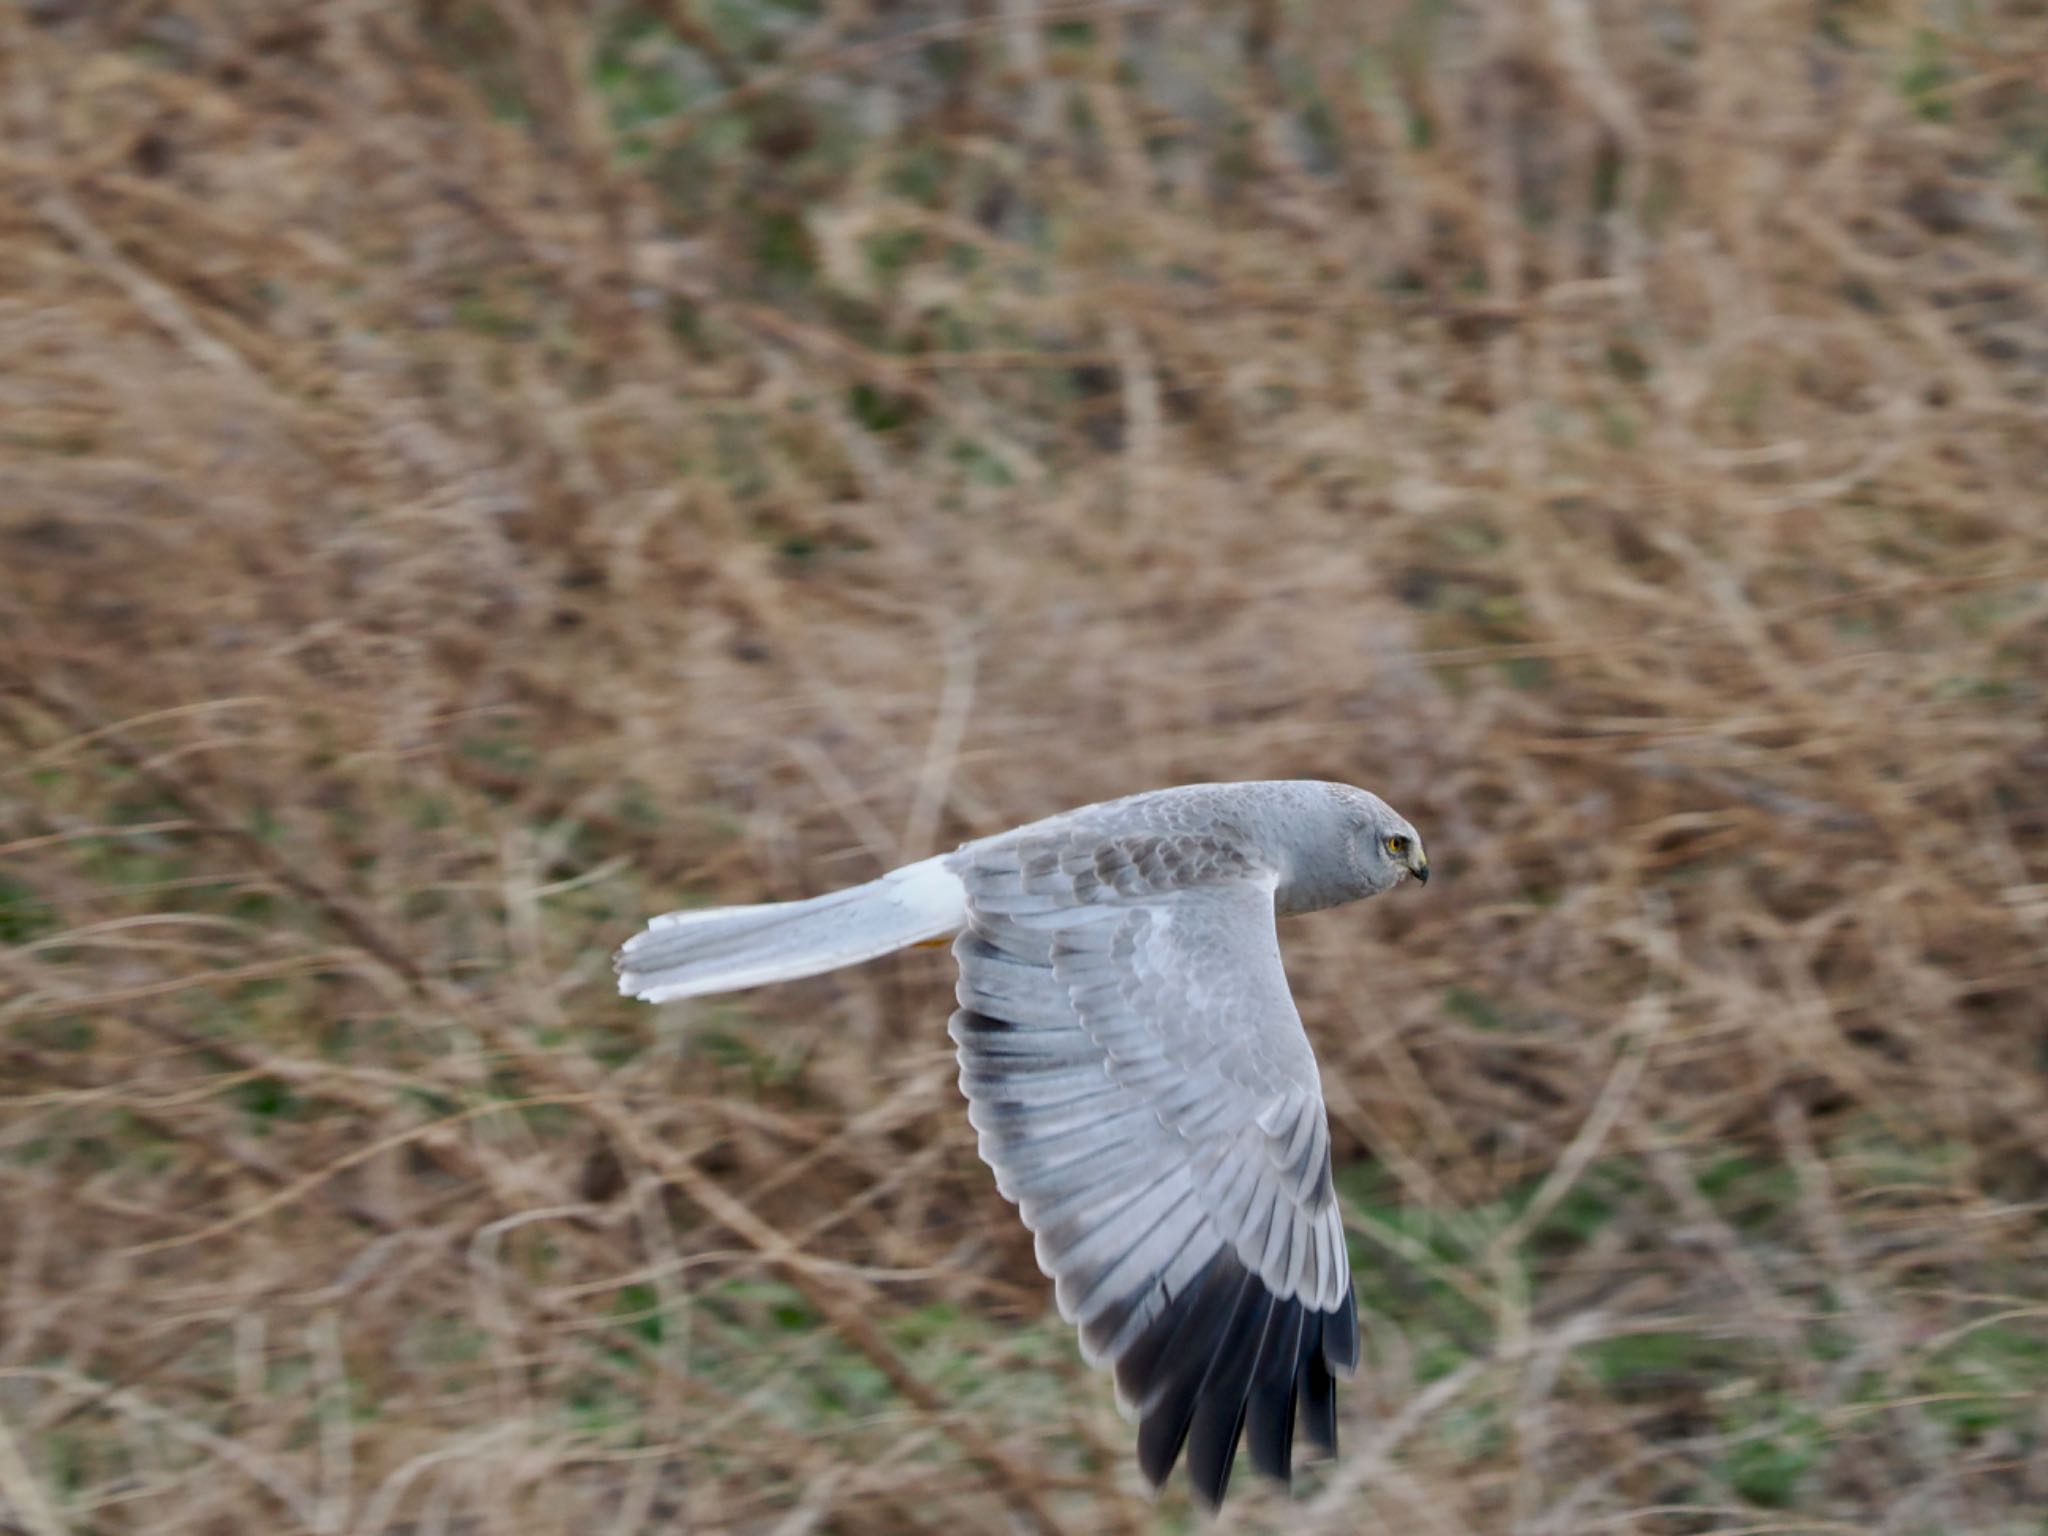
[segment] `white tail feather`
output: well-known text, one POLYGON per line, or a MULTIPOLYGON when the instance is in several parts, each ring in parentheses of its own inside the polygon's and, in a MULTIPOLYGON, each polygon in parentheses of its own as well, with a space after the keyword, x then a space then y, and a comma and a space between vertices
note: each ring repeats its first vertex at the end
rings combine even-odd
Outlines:
POLYGON ((796 902, 680 911, 658 916, 622 947, 615 959, 621 993, 654 1002, 744 989, 834 970, 959 930, 966 918, 963 884, 940 856, 900 868, 867 884, 796 902))

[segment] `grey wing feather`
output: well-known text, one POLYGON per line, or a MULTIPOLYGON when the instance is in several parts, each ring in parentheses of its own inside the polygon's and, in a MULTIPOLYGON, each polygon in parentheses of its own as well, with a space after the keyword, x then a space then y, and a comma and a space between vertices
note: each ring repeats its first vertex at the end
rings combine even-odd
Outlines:
POLYGON ((1332 1377, 1356 1363, 1356 1328, 1348 1262, 1330 1178, 1328 1133, 1316 1065, 1287 986, 1274 928, 1273 877, 1223 835, 1193 831, 1108 833, 1084 820, 967 847, 952 862, 967 890, 968 926, 956 943, 960 1008, 951 1023, 981 1154, 1036 1236, 1036 1255, 1091 1361, 1115 1367, 1120 1399, 1141 1419, 1140 1465, 1157 1484, 1186 1446, 1196 1491, 1217 1503, 1250 1408, 1255 1463, 1285 1477, 1297 1398, 1315 1439, 1330 1441, 1332 1377))

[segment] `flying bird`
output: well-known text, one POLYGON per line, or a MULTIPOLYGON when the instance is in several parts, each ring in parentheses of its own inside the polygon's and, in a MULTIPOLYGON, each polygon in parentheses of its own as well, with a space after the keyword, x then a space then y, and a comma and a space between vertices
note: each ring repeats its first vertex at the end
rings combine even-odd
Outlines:
POLYGON ((1207 1505, 1221 1505, 1241 1438, 1259 1472, 1289 1481, 1296 1416, 1311 1443, 1335 1454, 1335 1379, 1356 1369, 1359 1347, 1354 1294, 1333 1179, 1320 1075, 1283 970, 1274 919, 1375 895, 1430 872, 1420 835, 1376 795, 1343 784, 1293 780, 1193 785, 1153 791, 1052 816, 806 901, 676 912, 655 918, 617 954, 620 992, 652 1002, 731 991, 821 973, 954 934, 958 1006, 949 1023, 980 1154, 1035 1236, 1035 1255, 1090 1364, 1112 1368, 1119 1405, 1138 1422, 1137 1463, 1157 1489, 1185 1450, 1192 1489, 1207 1505))

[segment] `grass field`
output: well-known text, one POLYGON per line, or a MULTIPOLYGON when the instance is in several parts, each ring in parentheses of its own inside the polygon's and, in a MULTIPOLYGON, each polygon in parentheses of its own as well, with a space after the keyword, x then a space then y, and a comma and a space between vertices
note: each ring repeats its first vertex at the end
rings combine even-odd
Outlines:
POLYGON ((1105 1378, 1087 1371, 972 1143, 944 1030, 951 970, 931 951, 768 992, 653 1011, 612 995, 609 953, 651 911, 808 893, 1065 806, 1176 780, 1319 776, 1376 787, 1424 830, 1438 880, 1282 931, 1327 1088, 1368 1358, 1342 1402, 1343 1455, 1278 1491, 1241 1472, 1220 1530, 1442 1536, 2041 1536, 2048 1489, 2048 9, 2027 0, 1266 0, 294 0, 24 0, 0 11, 0 1533, 53 1536, 1200 1531, 1180 1484, 1147 1501, 1105 1378))

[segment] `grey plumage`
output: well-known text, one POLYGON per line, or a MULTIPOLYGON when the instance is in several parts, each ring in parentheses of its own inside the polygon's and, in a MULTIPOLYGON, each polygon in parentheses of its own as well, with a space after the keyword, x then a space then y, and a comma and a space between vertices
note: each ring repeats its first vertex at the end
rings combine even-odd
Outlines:
POLYGON ((1367 897, 1429 870, 1418 834, 1375 795, 1320 781, 1276 781, 1160 790, 1051 817, 808 902, 669 915, 627 943, 618 956, 622 992, 657 1001, 817 973, 954 931, 959 1007, 949 1023, 981 1155, 1035 1237, 1035 1254, 1090 1362, 1113 1367, 1119 1401, 1139 1422, 1139 1466, 1156 1487, 1185 1448, 1194 1490, 1211 1505, 1221 1502, 1239 1439, 1248 1432, 1257 1469, 1287 1479, 1297 1412, 1310 1441, 1335 1450, 1334 1381, 1357 1364, 1355 1310, 1318 1071, 1282 969, 1274 917, 1367 897))

